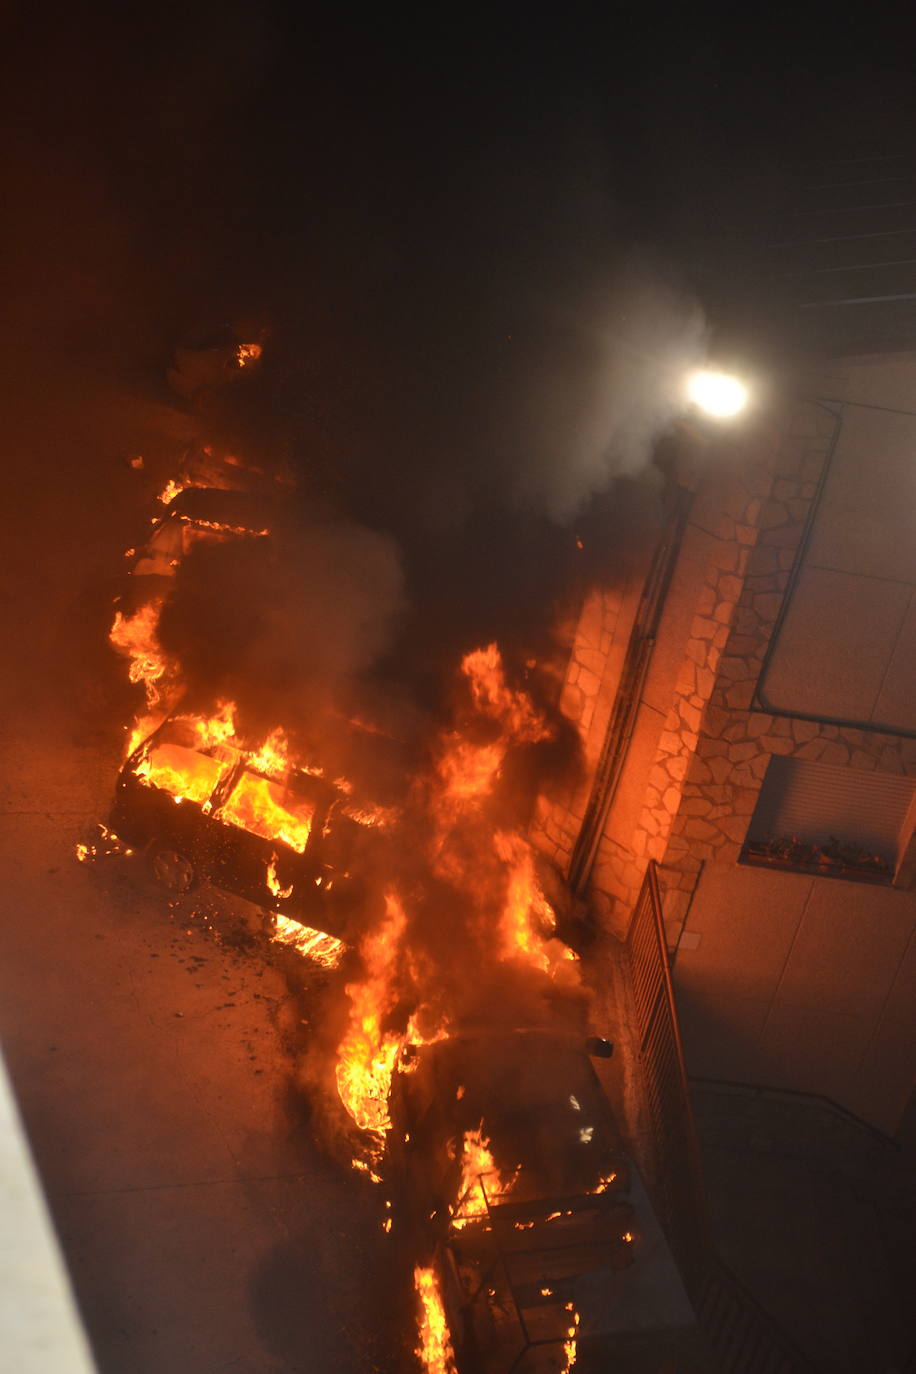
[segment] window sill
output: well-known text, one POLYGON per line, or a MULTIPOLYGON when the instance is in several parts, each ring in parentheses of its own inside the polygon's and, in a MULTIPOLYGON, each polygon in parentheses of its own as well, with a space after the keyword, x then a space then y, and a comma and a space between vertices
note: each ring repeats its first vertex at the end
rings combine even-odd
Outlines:
POLYGON ((848 867, 842 867, 838 865, 818 864, 807 865, 775 858, 769 858, 744 852, 740 855, 738 861, 741 865, 758 867, 806 876, 829 878, 868 884, 874 886, 892 887, 894 883, 894 875, 890 873, 881 873, 871 869, 848 867))

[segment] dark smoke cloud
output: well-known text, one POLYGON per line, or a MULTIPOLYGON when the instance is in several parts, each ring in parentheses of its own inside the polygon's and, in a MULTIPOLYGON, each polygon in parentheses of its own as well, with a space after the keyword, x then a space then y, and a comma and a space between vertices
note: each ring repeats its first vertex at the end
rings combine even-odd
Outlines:
POLYGON ((707 331, 701 308, 672 269, 633 246, 589 120, 581 115, 553 126, 493 137, 480 130, 480 142, 454 148, 449 139, 397 149, 387 201, 362 207, 366 244, 351 257, 345 239, 330 252, 340 286, 335 301, 324 302, 320 291, 302 306, 306 329, 297 336, 288 380, 291 412, 297 400, 302 468, 408 539, 417 524, 443 530, 466 527, 485 506, 513 519, 568 524, 619 476, 646 470, 656 443, 681 410, 684 373, 703 360, 707 331), (323 357, 307 341, 312 330, 322 340, 323 357), (393 217, 391 199, 410 211, 393 217))
POLYGON ((196 545, 182 563, 159 622, 162 647, 182 663, 188 690, 188 704, 206 707, 220 697, 237 701, 243 725, 256 734, 282 721, 293 732, 318 711, 346 707, 355 683, 389 646, 402 609, 402 576, 397 549, 388 538, 340 517, 320 520, 300 512, 281 511, 269 538, 243 537, 196 545))
POLYGON ((85 503, 112 489, 108 468, 141 443, 151 472, 168 476, 185 428, 207 443, 215 437, 270 470, 280 461, 297 469, 307 503, 337 512, 335 529, 363 527, 351 565, 359 569, 374 531, 395 541, 403 569, 403 592, 369 560, 367 581, 378 585, 379 612, 342 575, 350 557, 307 527, 301 556, 286 545, 276 579, 303 592, 273 598, 291 612, 295 643, 318 643, 312 659, 262 624, 249 634, 272 658, 239 650, 252 596, 268 583, 221 572, 237 625, 224 627, 201 551, 201 577, 212 605, 190 608, 182 580, 164 632, 187 649, 196 690, 231 680, 245 699, 314 696, 325 671, 330 694, 375 659, 389 688, 398 680, 431 699, 463 650, 497 637, 519 661, 554 652, 553 626, 571 611, 585 576, 615 577, 626 528, 652 529, 657 503, 651 460, 654 439, 671 422, 674 377, 701 349, 703 325, 684 285, 642 252, 592 86, 545 89, 511 33, 512 63, 456 48, 446 70, 425 60, 413 39, 405 45, 304 22, 290 30, 278 13, 215 3, 183 18, 179 32, 145 11, 113 23, 74 15, 51 34, 21 9, 5 52, 4 89, 14 133, 6 156, 8 304, 33 345, 79 361, 79 383, 57 408, 96 431, 116 392, 123 396, 118 441, 101 444, 85 503), (247 317, 269 318, 272 328, 261 374, 203 410, 167 394, 163 381, 174 344, 185 334, 247 317), (156 410, 155 432, 128 439, 130 409, 146 420, 156 410), (327 599, 311 590, 325 577, 327 599), (330 566, 317 574, 319 549, 330 566))
POLYGON ((632 476, 649 468, 657 442, 670 429, 683 409, 682 388, 687 371, 704 361, 706 325, 697 302, 666 283, 649 265, 634 260, 616 269, 607 283, 593 283, 589 299, 558 304, 530 361, 521 396, 516 396, 525 443, 517 445, 508 475, 515 497, 565 523, 575 519, 592 496, 607 490, 618 476, 632 476))
POLYGON ((519 126, 501 109, 492 132, 485 100, 477 110, 465 91, 461 128, 418 119, 408 130, 389 120, 387 143, 377 130, 344 145, 350 182, 325 210, 340 233, 290 261, 262 376, 248 394, 254 419, 226 415, 226 432, 236 436, 276 435, 308 490, 330 500, 364 524, 390 532, 403 551, 408 605, 394 668, 408 679, 447 672, 464 650, 497 638, 510 654, 539 658, 550 652, 549 632, 579 593, 583 564, 599 579, 622 575, 630 531, 651 535, 660 504, 654 446, 678 418, 684 373, 702 359, 707 331, 701 310, 676 273, 634 245, 588 113, 519 126), (575 544, 585 525, 591 530, 584 559, 575 544))

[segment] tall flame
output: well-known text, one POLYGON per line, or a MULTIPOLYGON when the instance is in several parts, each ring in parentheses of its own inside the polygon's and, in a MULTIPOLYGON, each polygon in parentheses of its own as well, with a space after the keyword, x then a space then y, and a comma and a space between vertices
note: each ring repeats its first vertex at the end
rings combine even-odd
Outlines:
MULTIPOLYGON (((467 821, 474 828, 484 814, 482 806, 507 751, 515 743, 545 738, 548 728, 526 694, 509 688, 497 646, 493 644, 467 655, 461 664, 477 714, 491 717, 501 727, 497 739, 483 746, 474 745, 456 729, 443 737, 434 783, 427 796, 436 823, 428 859, 434 873, 468 894, 469 901, 480 901, 481 874, 475 849, 469 866, 468 847, 460 837, 467 821), (452 837, 460 838, 453 852, 452 837)), ((383 1031, 384 1018, 394 1005, 393 977, 407 918, 398 898, 390 892, 386 898, 386 920, 364 944, 363 954, 367 969, 366 981, 346 988, 351 1004, 349 1029, 338 1051, 337 1082, 342 1103, 356 1124, 383 1140, 389 1125, 387 1097, 402 1043, 430 1044, 430 1037, 418 1034, 415 1015, 403 1036, 383 1031)), ((484 896, 493 899, 493 914, 499 923, 498 958, 521 958, 540 971, 551 971, 553 961, 546 951, 541 926, 552 932, 556 923, 537 881, 532 848, 520 834, 502 830, 492 837, 494 888, 484 896), (500 896, 500 875, 505 874, 505 886, 500 896)), ((494 1168, 481 1130, 467 1134, 463 1148, 464 1179, 461 1189, 460 1225, 482 1200, 478 1175, 494 1168)), ((441 1022, 431 1039, 448 1034, 441 1022)))
POLYGON ((419 1343, 415 1352, 422 1363, 427 1374, 455 1374, 456 1368, 454 1350, 438 1282, 433 1269, 416 1266, 414 1270, 414 1286, 420 1302, 419 1329, 419 1343))
POLYGON ((555 925, 554 913, 542 893, 535 872, 533 851, 527 841, 519 834, 499 831, 494 835, 494 844, 497 854, 508 869, 507 893, 500 919, 501 953, 504 958, 520 958, 545 972, 550 970, 550 960, 545 950, 543 937, 534 918, 538 917, 552 929, 555 925))
POLYGON ((161 699, 161 683, 176 667, 163 652, 158 639, 158 621, 163 602, 162 598, 154 598, 128 617, 117 610, 109 635, 110 640, 118 652, 129 660, 128 676, 132 683, 142 683, 145 689, 147 706, 151 708, 158 705, 161 699))
POLYGON ((108 637, 116 651, 128 660, 128 676, 131 683, 144 685, 146 713, 136 719, 129 734, 127 750, 128 757, 165 718, 175 694, 179 675, 179 665, 163 651, 158 638, 158 622, 164 599, 160 597, 147 602, 130 616, 117 610, 108 637))
POLYGON ((350 1004, 349 1025, 338 1051, 336 1078, 341 1102, 357 1126, 383 1140, 390 1126, 388 1100, 392 1075, 403 1036, 383 1029, 384 1021, 396 1002, 395 977, 407 916, 397 894, 390 890, 385 896, 385 916, 379 927, 364 939, 361 950, 366 968, 366 977, 363 982, 347 984, 346 991, 350 1004))
POLYGON ((497 739, 481 743, 472 742, 457 730, 445 735, 437 771, 444 786, 444 803, 459 807, 478 802, 489 796, 510 745, 535 742, 547 738, 549 730, 527 694, 508 687, 498 645, 492 644, 467 654, 462 661, 461 670, 468 682, 472 701, 478 715, 494 722, 500 727, 497 739))
POLYGON ((501 655, 497 643, 493 642, 486 647, 467 654, 462 661, 462 671, 468 680, 473 701, 479 712, 500 722, 504 733, 517 742, 534 742, 548 738, 549 729, 527 694, 510 688, 506 681, 501 655))

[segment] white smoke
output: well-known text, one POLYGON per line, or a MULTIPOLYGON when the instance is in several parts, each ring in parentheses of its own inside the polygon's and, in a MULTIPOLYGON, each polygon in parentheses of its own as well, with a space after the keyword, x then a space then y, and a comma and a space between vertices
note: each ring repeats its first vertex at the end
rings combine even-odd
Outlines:
POLYGON ((683 411, 684 382, 689 371, 704 362, 708 327, 698 302, 665 282, 650 266, 629 261, 603 288, 594 287, 591 300, 579 300, 579 313, 568 307, 544 328, 545 352, 531 379, 537 383, 521 401, 520 432, 532 442, 529 454, 517 453, 506 474, 513 496, 563 522, 572 519, 594 494, 605 491, 617 476, 635 474, 650 464, 655 446, 683 411))

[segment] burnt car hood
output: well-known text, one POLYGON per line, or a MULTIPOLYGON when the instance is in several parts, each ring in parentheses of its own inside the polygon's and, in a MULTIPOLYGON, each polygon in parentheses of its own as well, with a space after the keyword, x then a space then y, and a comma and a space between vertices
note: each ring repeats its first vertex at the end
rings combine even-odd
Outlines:
POLYGON ((455 1171, 453 1156, 462 1136, 483 1126, 497 1170, 503 1175, 518 1174, 512 1197, 518 1200, 590 1193, 622 1157, 623 1148, 616 1122, 586 1053, 583 1036, 548 1030, 516 1030, 495 1035, 461 1034, 421 1049, 408 1072, 395 1077, 398 1122, 417 1153, 435 1161, 444 1196, 448 1194, 455 1171))

